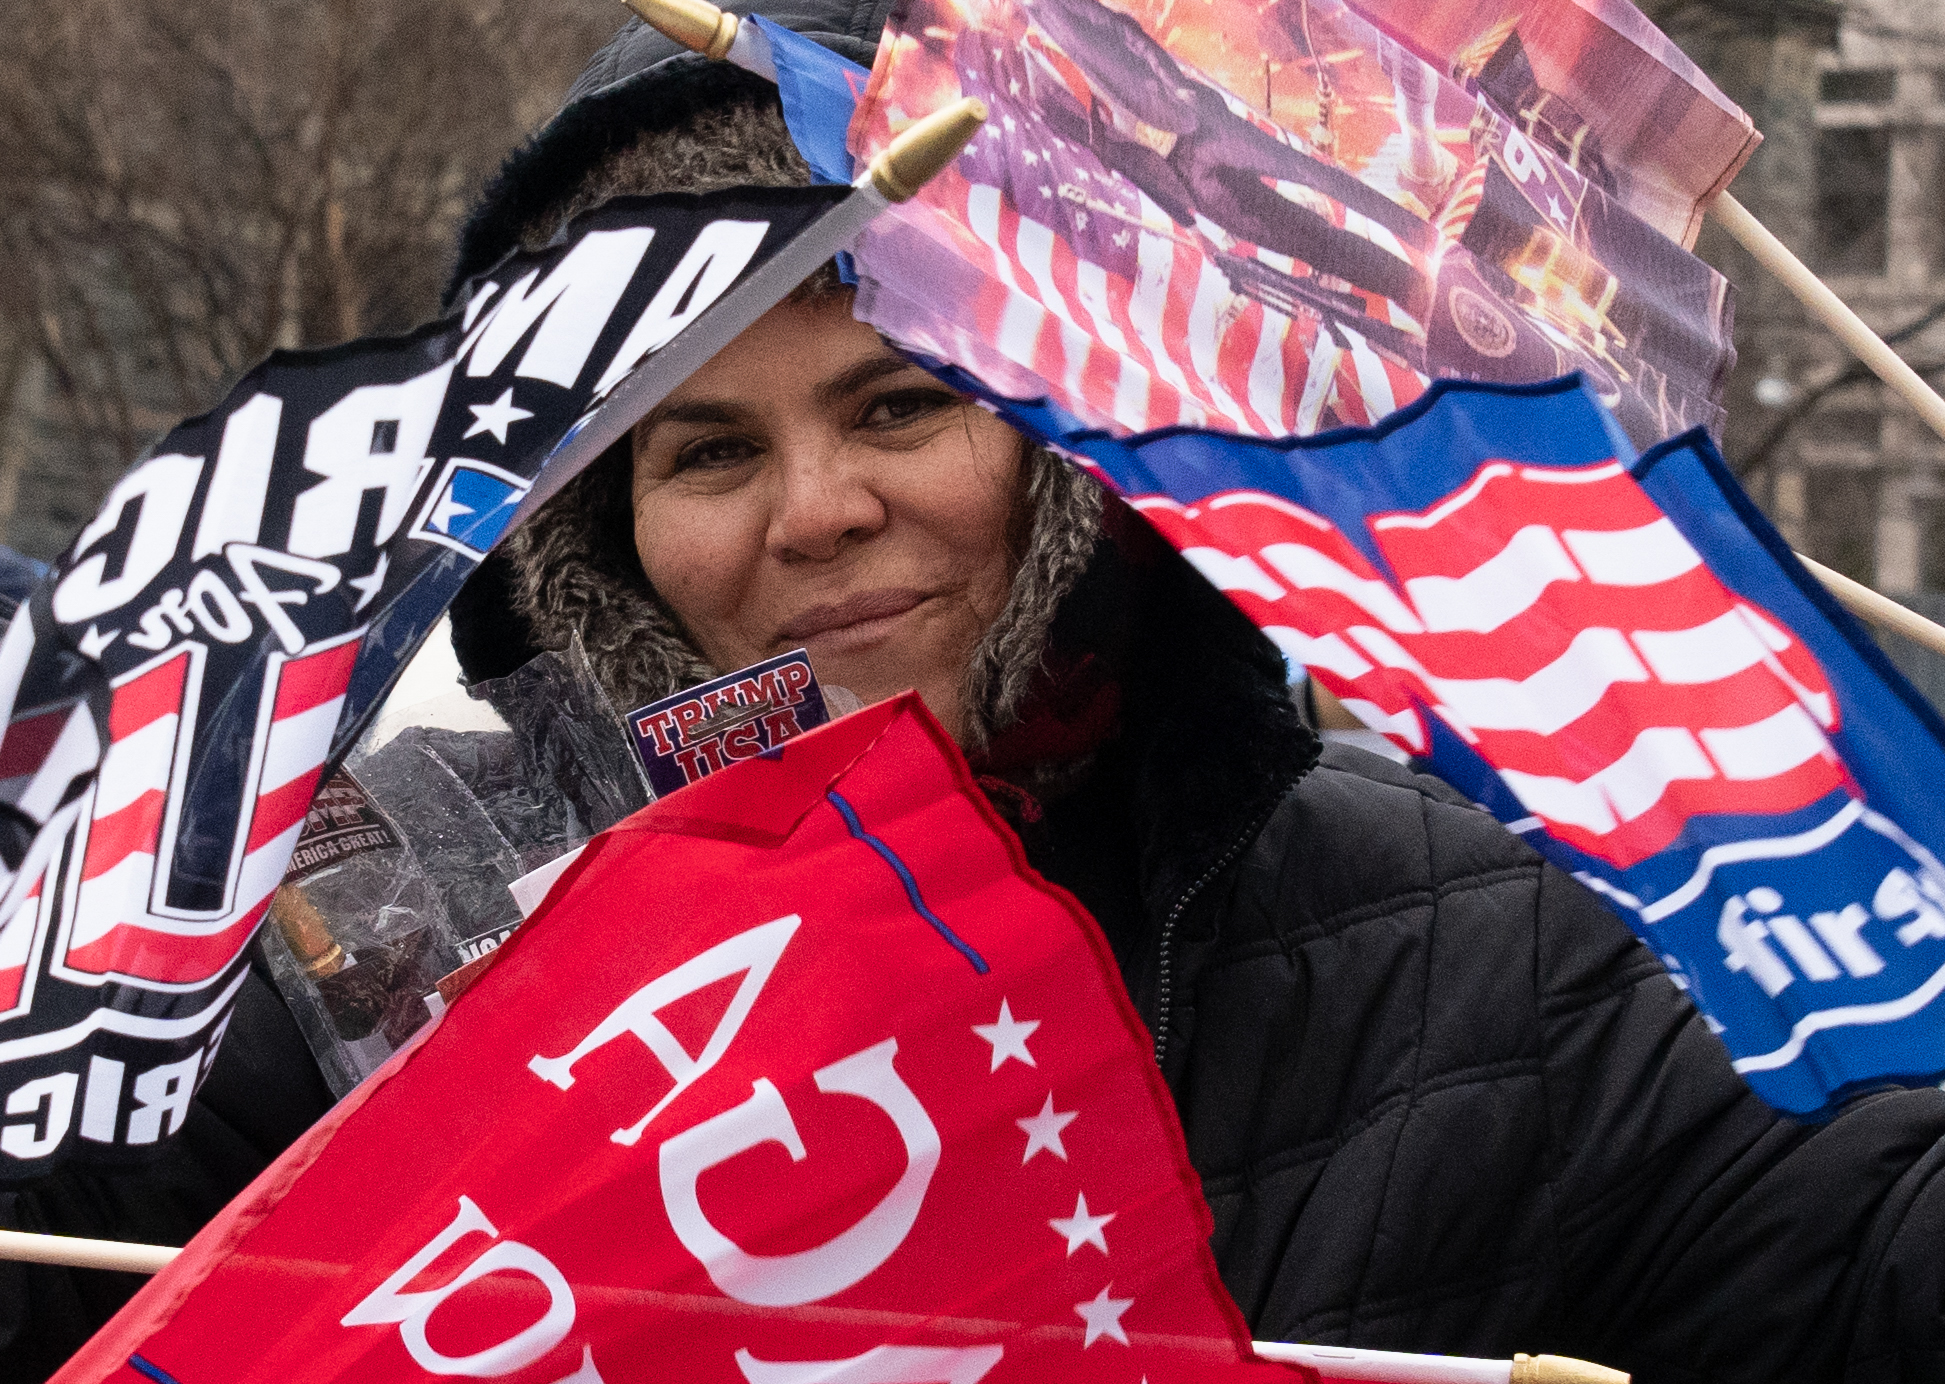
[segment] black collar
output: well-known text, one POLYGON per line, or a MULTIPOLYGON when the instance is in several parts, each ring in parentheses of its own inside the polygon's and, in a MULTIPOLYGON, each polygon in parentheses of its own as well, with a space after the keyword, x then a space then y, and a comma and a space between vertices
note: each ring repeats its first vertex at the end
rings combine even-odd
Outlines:
POLYGON ((989 789, 989 795, 1021 832, 1042 871, 1075 890, 1111 932, 1117 907, 1103 886, 1085 887, 1109 856, 1132 867, 1139 912, 1157 920, 1261 823, 1288 789, 1316 762, 1320 744, 1289 695, 1283 658, 1260 632, 1125 504, 1108 503, 1105 538, 1053 624, 1043 683, 1022 726, 1002 736, 974 766, 1048 799, 1046 825, 1035 828, 1040 804, 1021 805, 1015 792, 989 789), (1051 716, 1066 719, 1068 733, 1058 754, 1083 758, 1064 784, 1058 766, 1022 762, 1022 743, 1033 752, 1064 737, 1046 726, 1051 716), (1103 701, 1112 705, 1112 724, 1100 725, 1103 701), (1112 846, 1102 831, 1126 834, 1112 846), (1103 814, 1114 824, 1095 829, 1103 814))
POLYGON ((1245 837, 1253 834, 1293 784, 1315 764, 1321 747, 1315 732, 1303 721, 1286 683, 1286 667, 1278 650, 1240 611, 1135 515, 1119 504, 1109 506, 1115 547, 1128 556, 1134 609, 1125 696, 1126 752, 1132 772, 1131 821, 1141 846, 1140 882, 1148 912, 1165 912, 1245 837))

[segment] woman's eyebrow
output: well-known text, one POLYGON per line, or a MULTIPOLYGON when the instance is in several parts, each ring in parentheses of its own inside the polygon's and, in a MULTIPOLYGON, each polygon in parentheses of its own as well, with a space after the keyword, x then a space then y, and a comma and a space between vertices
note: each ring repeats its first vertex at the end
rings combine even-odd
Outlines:
POLYGON ((636 430, 645 435, 659 425, 671 423, 699 425, 734 425, 747 421, 750 415, 748 410, 739 405, 727 401, 697 400, 658 405, 636 424, 636 430))
POLYGON ((814 390, 815 396, 822 406, 839 402, 884 377, 920 368, 912 362, 894 354, 871 356, 856 363, 817 385, 814 390))

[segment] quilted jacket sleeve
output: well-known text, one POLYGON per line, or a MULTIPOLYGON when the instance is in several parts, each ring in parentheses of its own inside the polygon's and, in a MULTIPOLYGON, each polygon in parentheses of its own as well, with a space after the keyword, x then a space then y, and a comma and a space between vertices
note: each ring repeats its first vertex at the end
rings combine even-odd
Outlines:
POLYGON ((1591 894, 1549 867, 1536 897, 1537 990, 1563 1292, 1570 1334, 1644 1381, 1765 1380, 1945 1380, 1945 1094, 1932 1090, 1886 1092, 1859 1099, 1826 1125, 1804 1125, 1778 1115, 1751 1094, 1729 1066, 1726 1052, 1652 957, 1591 894))
POLYGON ((1288 799, 1244 864, 1199 966, 1191 1048, 1175 1076, 1191 1150, 1216 1222, 1213 1244, 1226 1281, 1259 1337, 1501 1357, 1516 1351, 1573 1355, 1632 1371, 1637 1384, 1945 1381, 1945 1092, 1890 1091, 1859 1099, 1828 1124, 1805 1125, 1770 1110, 1732 1071, 1726 1051, 1650 951, 1598 899, 1438 782, 1339 748, 1288 799))

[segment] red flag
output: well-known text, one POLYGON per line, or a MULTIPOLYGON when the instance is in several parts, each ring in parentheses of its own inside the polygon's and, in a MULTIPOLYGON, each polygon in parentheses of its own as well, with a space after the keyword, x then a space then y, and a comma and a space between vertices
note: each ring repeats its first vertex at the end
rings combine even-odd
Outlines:
POLYGON ((737 1384, 1290 1379, 1314 1374, 1247 1360, 1247 1337, 1205 1245, 1210 1225, 1170 1102, 1102 937, 1073 899, 1034 876, 943 732, 909 694, 710 777, 597 839, 468 995, 272 1168, 106 1328, 58 1378, 189 1383, 494 1377, 526 1384, 664 1379, 737 1384))

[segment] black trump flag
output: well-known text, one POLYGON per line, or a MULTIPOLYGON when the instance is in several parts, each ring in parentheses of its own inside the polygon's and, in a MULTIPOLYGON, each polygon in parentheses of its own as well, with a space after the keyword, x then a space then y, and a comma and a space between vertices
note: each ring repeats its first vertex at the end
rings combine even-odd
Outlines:
POLYGON ((575 437, 619 435, 617 387, 650 365, 674 382, 708 358, 727 311, 760 311, 739 288, 782 296, 757 270, 787 245, 801 254, 852 189, 821 187, 621 199, 582 216, 542 252, 515 254, 467 285, 451 315, 405 336, 272 356, 239 383, 219 408, 177 427, 122 479, 0 641, 0 1035, 0 1179, 38 1176, 64 1160, 126 1161, 175 1132, 212 1061, 248 964, 246 950, 279 883, 317 784, 346 749, 477 563, 506 533, 552 456, 546 492, 587 457, 575 437))

